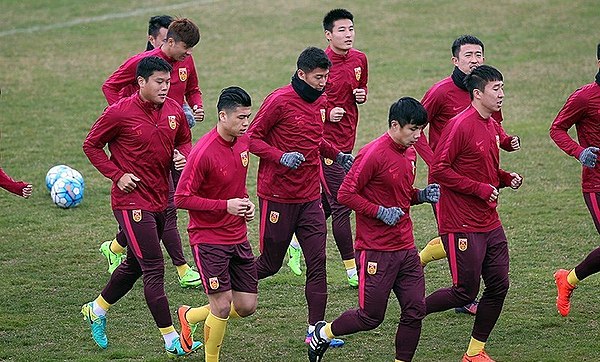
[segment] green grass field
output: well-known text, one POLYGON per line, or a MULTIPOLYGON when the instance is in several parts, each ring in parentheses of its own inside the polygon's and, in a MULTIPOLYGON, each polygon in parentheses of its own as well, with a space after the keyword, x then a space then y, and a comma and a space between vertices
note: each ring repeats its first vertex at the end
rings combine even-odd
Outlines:
MULTIPOLYGON (((311 0, 202 1, 168 0, 150 5, 145 1, 2 0, 0 30, 0 165, 13 177, 33 182, 36 191, 29 201, 5 192, 0 192, 0 316, 0 360, 12 361, 87 360, 166 360, 161 338, 143 299, 141 282, 110 311, 108 325, 110 348, 101 352, 93 343, 79 313, 80 305, 96 297, 108 279, 105 262, 97 251, 101 241, 112 238, 117 226, 110 209, 110 182, 93 168, 81 150, 84 136, 106 105, 99 86, 126 58, 144 49, 147 18, 160 13, 191 17, 200 27, 203 39, 194 52, 207 114, 206 121, 193 129, 194 141, 215 125, 218 90, 233 84, 244 87, 254 98, 254 111, 270 91, 289 82, 298 53, 308 45, 326 46, 320 22, 325 12, 334 7, 347 6, 355 15, 356 47, 366 52, 370 62, 369 102, 361 107, 358 147, 384 132, 389 104, 404 95, 419 99, 432 84, 451 73, 450 44, 459 34, 472 33, 485 41, 487 63, 501 69, 505 78, 504 126, 509 133, 521 136, 523 150, 502 156, 503 168, 523 174, 526 184, 517 192, 502 190, 500 211, 509 240, 511 255, 511 286, 504 311, 487 344, 489 354, 499 361, 600 361, 598 276, 591 276, 574 294, 572 313, 564 319, 555 312, 554 269, 573 267, 598 244, 598 237, 580 194, 580 164, 557 149, 547 135, 548 127, 569 94, 579 86, 591 82, 596 72, 595 46, 600 40, 593 30, 600 20, 597 1, 515 0, 470 2, 445 0, 324 2, 311 0), (48 168, 64 162, 80 171, 87 181, 83 205, 70 211, 54 207, 43 183, 48 168)), ((306 311, 302 280, 283 267, 278 275, 260 282, 259 307, 254 316, 230 322, 221 355, 221 361, 306 361, 304 339, 306 311)), ((449 311, 426 317, 415 361, 458 361, 467 347, 473 318, 449 311)), ((326 361, 393 361, 393 341, 399 314, 397 302, 391 298, 385 322, 374 331, 348 336, 345 348, 327 352, 326 361)), ((331 237, 328 243, 329 302, 327 320, 358 304, 356 293, 343 283, 344 272, 331 237)), ((179 289, 174 269, 167 260, 166 288, 173 312, 178 304, 206 304, 203 291, 179 289)), ((420 248, 436 233, 430 207, 413 208, 416 241, 420 248)), ((446 262, 431 263, 426 270, 427 292, 451 283, 446 262)), ((250 194, 255 196, 256 162, 254 157, 248 180, 250 194)), ((187 256, 186 213, 180 212, 180 227, 187 256)), ((256 246, 258 222, 250 224, 252 241, 256 246)), ((426 169, 421 162, 418 186, 424 186, 426 169)), ((203 352, 187 358, 203 361, 203 352)))

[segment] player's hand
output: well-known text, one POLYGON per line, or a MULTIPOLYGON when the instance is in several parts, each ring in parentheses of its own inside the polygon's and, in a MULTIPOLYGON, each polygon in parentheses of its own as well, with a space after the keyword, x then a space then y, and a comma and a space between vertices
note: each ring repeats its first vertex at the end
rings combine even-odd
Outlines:
POLYGON ((367 94, 365 89, 358 88, 353 90, 353 94, 355 98, 356 103, 357 103, 361 104, 366 102, 367 98, 367 94))
POLYGON ((33 189, 32 184, 28 184, 27 186, 22 189, 22 197, 26 199, 30 197, 32 194, 33 189))
POLYGON ((297 169, 300 165, 301 163, 305 161, 305 156, 298 152, 286 152, 281 156, 280 163, 285 166, 293 169, 297 169))
POLYGON ((194 105, 193 109, 192 109, 194 117, 194 118, 197 122, 201 122, 204 120, 205 112, 204 114, 204 109, 198 106, 199 105, 194 105))
POLYGON ((245 217, 247 212, 249 208, 250 202, 248 198, 236 198, 227 200, 227 212, 235 216, 245 217))
POLYGON ((512 149, 513 150, 515 151, 520 149, 521 147, 520 143, 520 139, 518 136, 514 136, 510 138, 512 139, 511 140, 510 145, 512 149))
POLYGON ((126 193, 128 193, 134 190, 137 186, 136 182, 139 182, 140 180, 138 177, 133 174, 129 173, 126 173, 118 180, 117 185, 120 190, 126 193))
POLYGON ((335 107, 330 111, 329 118, 330 122, 337 122, 341 121, 342 118, 345 113, 345 111, 343 108, 339 107, 335 107))
POLYGON ((402 216, 405 214, 400 207, 393 207, 387 208, 383 206, 379 206, 378 212, 376 217, 387 225, 392 226, 396 224, 400 218, 402 216))
POLYGON ((436 203, 439 201, 440 195, 440 188, 439 184, 432 183, 434 184, 430 184, 423 189, 418 191, 418 197, 417 195, 418 202, 436 203))
POLYGON ((590 146, 583 150, 579 156, 579 160, 583 166, 593 168, 596 166, 596 161, 598 156, 597 153, 600 149, 599 148, 590 146))
POLYGON ((354 156, 351 154, 344 153, 340 152, 336 157, 336 163, 337 163, 342 166, 342 167, 346 173, 348 173, 354 161, 354 156))
POLYGON ((492 192, 488 200, 488 202, 493 202, 497 200, 499 193, 497 188, 492 185, 489 186, 492 188, 492 192))
POLYGON ((174 149, 173 157, 174 167, 175 165, 175 170, 179 171, 183 170, 184 167, 187 161, 185 156, 182 154, 176 149, 174 149))
POLYGON ((245 214, 246 221, 249 222, 253 220, 255 216, 255 206, 250 200, 249 203, 248 208, 245 214))
POLYGON ((516 173, 513 172, 509 174, 512 176, 511 184, 510 182, 510 187, 513 189, 518 189, 522 184, 523 180, 522 176, 521 176, 517 173, 516 173))

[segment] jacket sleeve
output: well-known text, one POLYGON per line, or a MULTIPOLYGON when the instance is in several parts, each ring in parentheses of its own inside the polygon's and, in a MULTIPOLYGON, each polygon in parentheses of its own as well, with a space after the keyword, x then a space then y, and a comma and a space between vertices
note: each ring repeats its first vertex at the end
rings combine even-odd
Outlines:
POLYGON ((86 155, 94 167, 102 174, 113 181, 116 182, 125 174, 108 156, 104 150, 104 146, 116 136, 120 127, 119 122, 119 118, 113 107, 108 107, 96 122, 95 122, 83 143, 83 150, 86 155))
POLYGON ((138 57, 134 56, 121 65, 102 85, 102 90, 109 105, 116 103, 121 98, 123 89, 131 85, 136 86, 136 69, 139 62, 138 57))
POLYGON ((278 163, 284 153, 284 152, 275 147, 272 146, 265 141, 272 127, 274 127, 279 121, 281 114, 281 107, 276 101, 275 97, 268 97, 258 111, 248 131, 250 139, 249 144, 249 148, 250 152, 263 159, 278 163))
POLYGON ((199 87, 199 82, 198 77, 193 58, 190 57, 191 67, 190 74, 186 83, 185 98, 188 104, 192 109, 196 104, 199 108, 203 107, 202 93, 199 87))
POLYGON ((175 148, 183 155, 187 158, 190 153, 192 146, 191 135, 191 131, 181 107, 178 107, 179 125, 176 136, 175 141, 175 148))
POLYGON ((581 97, 577 91, 572 95, 571 95, 554 120, 550 128, 550 136, 559 148, 569 155, 578 159, 584 148, 569 136, 568 130, 585 116, 587 109, 587 103, 583 97, 581 97))
POLYGON ((198 196, 196 191, 207 177, 208 163, 206 160, 198 157, 198 153, 192 152, 188 161, 192 167, 185 167, 181 175, 174 197, 176 207, 182 209, 198 211, 227 211, 227 200, 213 199, 198 196))
POLYGON ((434 179, 440 184, 456 192, 471 195, 475 195, 484 200, 488 200, 493 190, 490 185, 473 180, 456 172, 452 167, 454 162, 461 151, 466 145, 465 141, 468 137, 451 123, 443 131, 441 137, 434 154, 434 163, 431 171, 434 179))
POLYGON ((338 193, 338 201, 359 213, 375 219, 380 205, 371 202, 362 196, 362 190, 372 177, 375 171, 375 165, 371 162, 369 162, 369 157, 365 158, 363 153, 359 153, 352 168, 344 179, 338 193))
POLYGON ((0 168, 0 186, 6 190, 19 196, 22 196, 22 191, 27 185, 27 183, 21 181, 17 181, 13 180, 10 176, 6 174, 2 168, 0 168))

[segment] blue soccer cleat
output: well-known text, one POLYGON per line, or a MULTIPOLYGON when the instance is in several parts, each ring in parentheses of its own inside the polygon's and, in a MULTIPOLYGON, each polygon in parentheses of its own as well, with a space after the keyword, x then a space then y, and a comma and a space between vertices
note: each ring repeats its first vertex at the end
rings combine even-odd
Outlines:
POLYGON ((108 345, 107 337, 105 332, 106 330, 106 316, 97 316, 93 311, 93 302, 90 302, 83 305, 81 309, 81 313, 83 316, 84 320, 88 321, 91 329, 91 334, 93 339, 98 346, 103 349, 106 349, 108 345))

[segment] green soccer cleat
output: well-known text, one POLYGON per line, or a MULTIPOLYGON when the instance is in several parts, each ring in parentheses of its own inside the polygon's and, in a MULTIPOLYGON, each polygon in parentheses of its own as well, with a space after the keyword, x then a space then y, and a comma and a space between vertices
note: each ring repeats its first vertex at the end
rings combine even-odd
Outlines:
POLYGON ((347 277, 347 281, 350 287, 357 288, 358 288, 359 282, 358 278, 358 274, 354 274, 352 277, 347 277))
POLYGON ((189 354, 195 351, 201 347, 202 343, 198 342, 194 342, 192 347, 190 351, 186 352, 182 346, 179 337, 172 339, 170 347, 165 344, 165 349, 169 357, 175 357, 184 356, 189 354))
POLYGON ((102 254, 108 261, 108 273, 112 274, 116 268, 120 265, 124 258, 124 253, 114 253, 110 248, 111 240, 102 243, 99 250, 102 254))
POLYGON ((298 276, 302 275, 302 270, 300 269, 300 265, 301 253, 302 255, 301 249, 293 247, 294 246, 289 246, 287 252, 287 253, 289 259, 287 263, 288 266, 294 274, 298 276))
POLYGON ((106 328, 106 316, 97 316, 93 311, 93 302, 90 302, 83 305, 81 309, 81 313, 85 321, 88 321, 91 329, 91 334, 93 339, 98 346, 103 349, 106 349, 108 345, 107 337, 105 332, 106 328))
POLYGON ((182 288, 197 288, 201 286, 202 285, 202 281, 199 273, 191 268, 189 268, 182 277, 178 277, 178 279, 179 283, 182 288))

